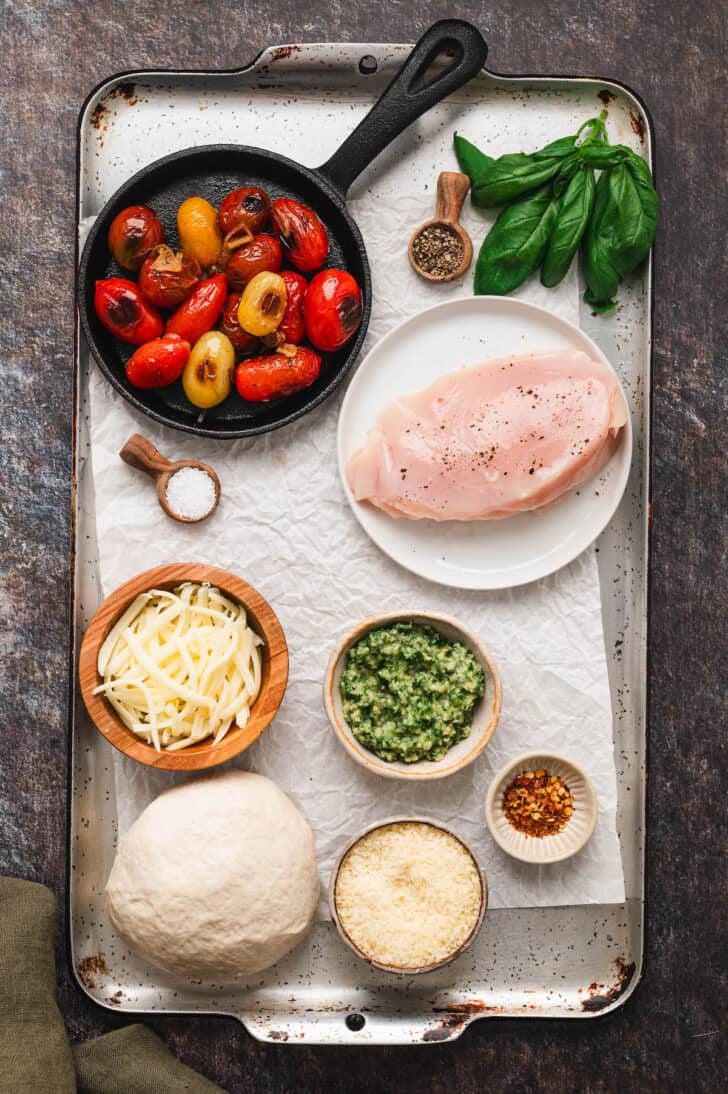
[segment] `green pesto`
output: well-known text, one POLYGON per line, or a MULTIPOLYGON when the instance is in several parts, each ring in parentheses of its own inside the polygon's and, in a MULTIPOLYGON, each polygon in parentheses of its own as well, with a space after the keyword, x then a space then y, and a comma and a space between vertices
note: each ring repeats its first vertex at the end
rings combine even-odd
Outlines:
POLYGON ((451 642, 429 626, 407 622, 399 622, 368 632, 350 649, 340 681, 343 713, 347 723, 358 742, 387 762, 400 761, 412 763, 422 760, 439 760, 457 743, 469 735, 475 706, 484 695, 485 685, 484 670, 472 652, 460 642, 451 642))

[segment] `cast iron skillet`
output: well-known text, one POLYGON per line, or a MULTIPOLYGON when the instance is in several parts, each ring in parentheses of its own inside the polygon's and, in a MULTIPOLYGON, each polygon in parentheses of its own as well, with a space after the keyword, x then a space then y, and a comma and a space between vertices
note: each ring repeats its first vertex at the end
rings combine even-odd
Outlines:
POLYGON ((327 162, 314 171, 276 153, 252 147, 232 145, 209 145, 185 150, 157 160, 122 185, 100 212, 86 240, 79 268, 77 292, 80 320, 90 348, 104 375, 131 405, 162 424, 202 436, 234 438, 270 431, 291 422, 322 402, 339 384, 355 362, 365 335, 371 311, 371 284, 369 267, 362 237, 344 202, 349 187, 367 165, 414 120, 477 74, 484 64, 488 49, 477 28, 461 20, 440 20, 426 31, 391 84, 353 132, 327 162), (269 403, 248 404, 234 392, 218 407, 202 412, 188 403, 178 382, 166 388, 148 391, 133 388, 126 382, 124 364, 135 348, 121 343, 98 322, 93 305, 95 281, 111 276, 130 276, 113 263, 106 242, 110 222, 119 211, 130 204, 144 204, 153 208, 163 222, 167 240, 176 239, 176 209, 187 196, 198 194, 217 206, 226 193, 239 186, 252 184, 263 187, 272 197, 291 196, 315 209, 329 232, 330 250, 326 265, 347 269, 361 285, 364 306, 361 325, 355 338, 339 351, 324 355, 321 373, 314 384, 300 393, 269 403), (447 55, 445 66, 429 67, 443 54, 447 55))

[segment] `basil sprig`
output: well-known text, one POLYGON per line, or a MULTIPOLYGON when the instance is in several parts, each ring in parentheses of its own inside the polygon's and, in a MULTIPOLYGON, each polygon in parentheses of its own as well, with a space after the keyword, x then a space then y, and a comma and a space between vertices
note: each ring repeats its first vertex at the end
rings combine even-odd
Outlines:
POLYGON ((588 119, 574 135, 563 137, 532 153, 514 153, 492 159, 460 135, 455 134, 455 149, 461 169, 470 176, 473 203, 481 208, 504 207, 482 244, 475 268, 474 293, 503 295, 514 290, 540 267, 542 284, 552 288, 564 278, 580 246, 587 288, 583 298, 599 313, 616 307, 615 295, 621 280, 645 259, 654 241, 659 201, 646 163, 627 146, 608 144, 604 111, 599 117, 588 119))

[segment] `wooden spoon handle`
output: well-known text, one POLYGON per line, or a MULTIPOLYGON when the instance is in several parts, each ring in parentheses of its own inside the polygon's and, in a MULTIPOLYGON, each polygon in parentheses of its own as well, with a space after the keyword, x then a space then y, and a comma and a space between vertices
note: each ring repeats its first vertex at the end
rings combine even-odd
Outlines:
POLYGON ((470 186, 470 181, 467 175, 457 172, 441 172, 438 178, 435 219, 456 223, 464 200, 470 186))
POLYGON ((142 435, 137 433, 130 437, 121 450, 119 454, 123 461, 130 466, 142 471, 156 479, 159 475, 170 470, 173 464, 159 453, 152 443, 142 435))

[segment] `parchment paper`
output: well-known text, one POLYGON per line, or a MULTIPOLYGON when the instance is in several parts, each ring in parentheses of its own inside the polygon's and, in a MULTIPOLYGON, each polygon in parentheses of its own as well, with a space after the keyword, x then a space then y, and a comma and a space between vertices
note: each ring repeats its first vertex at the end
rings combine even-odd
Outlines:
MULTIPOLYGON (((335 445, 340 394, 290 428, 246 441, 216 442, 165 429, 133 411, 89 363, 92 456, 101 581, 105 594, 139 571, 167 561, 201 561, 232 570, 259 589, 277 611, 288 640, 291 662, 289 686, 275 723, 237 762, 274 779, 301 806, 314 830, 323 885, 338 849, 368 823, 395 813, 422 812, 449 823, 469 841, 487 872, 492 908, 623 902, 624 886, 616 823, 616 782, 612 738, 612 719, 602 627, 598 571, 593 547, 560 573, 513 591, 482 593, 445 589, 412 576, 378 552, 353 517, 338 479, 335 445), (499 727, 483 754, 466 771, 426 787, 391 781, 366 773, 345 754, 330 730, 322 705, 322 678, 335 639, 371 612, 422 608, 454 614, 483 637, 501 668, 505 703, 499 727), (540 868, 517 863, 495 846, 484 823, 484 796, 495 771, 511 757, 538 748, 558 750, 584 766, 594 782, 600 804, 596 832, 583 852, 565 863, 540 868), (222 483, 222 500, 216 515, 198 526, 182 526, 168 519, 159 508, 152 483, 122 463, 117 452, 132 432, 141 431, 169 458, 201 458, 216 467, 222 483)), ((406 261, 406 242, 414 227, 432 215, 433 192, 411 191, 412 167, 390 158, 384 172, 370 171, 349 204, 365 236, 376 292, 367 348, 405 317, 436 302, 471 292, 470 278, 436 289, 416 277, 406 261)), ((122 834, 147 803, 176 778, 169 773, 153 772, 114 753, 119 829, 122 834)), ((529 283, 520 294, 576 322, 578 317, 576 278, 573 272, 556 292, 529 283)), ((478 246, 488 220, 467 205, 462 219, 478 246)), ((410 156, 431 159, 434 151, 410 148, 410 156)), ((436 168, 456 167, 444 154, 436 168)))

